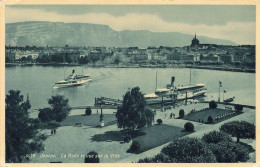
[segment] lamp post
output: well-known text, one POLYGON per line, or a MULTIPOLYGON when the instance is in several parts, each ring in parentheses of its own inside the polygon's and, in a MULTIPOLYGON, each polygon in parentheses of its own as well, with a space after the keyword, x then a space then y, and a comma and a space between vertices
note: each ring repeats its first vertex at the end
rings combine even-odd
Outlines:
POLYGON ((223 82, 219 81, 219 93, 218 102, 220 102, 220 88, 222 87, 222 83, 223 82))
POLYGON ((100 106, 101 110, 100 119, 100 126, 103 127, 104 127, 104 123, 103 116, 104 118, 102 110, 102 106, 100 106))

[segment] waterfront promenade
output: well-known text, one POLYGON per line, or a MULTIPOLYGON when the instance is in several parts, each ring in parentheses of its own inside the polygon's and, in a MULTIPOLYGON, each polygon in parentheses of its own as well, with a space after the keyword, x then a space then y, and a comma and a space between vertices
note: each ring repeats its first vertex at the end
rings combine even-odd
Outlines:
MULTIPOLYGON (((189 121, 193 123, 195 127, 195 132, 184 137, 195 137, 200 138, 204 135, 202 134, 208 133, 215 130, 219 130, 220 126, 225 123, 227 122, 234 121, 245 121, 256 124, 255 123, 255 117, 256 115, 255 110, 249 109, 244 109, 244 113, 231 118, 227 120, 221 122, 217 124, 212 125, 189 121)), ((153 157, 159 153, 163 147, 167 146, 170 142, 152 149, 147 151, 140 154, 132 154, 127 157, 116 162, 118 163, 136 162, 140 159, 143 159, 147 157, 153 157)), ((164 124, 166 124, 176 126, 184 125, 187 121, 185 120, 180 119, 176 119, 172 120, 168 118, 168 119, 164 120, 164 124)), ((241 139, 241 142, 243 142, 250 145, 255 149, 256 149, 256 144, 255 140, 251 139, 241 139)), ((252 158, 247 162, 255 161, 255 156, 256 152, 250 154, 252 158)), ((169 110, 169 112, 173 112, 171 111, 169 110)))
MULTIPOLYGON (((100 163, 127 163, 136 162, 140 159, 147 157, 152 157, 159 153, 163 147, 167 145, 168 143, 162 145, 149 150, 139 154, 126 153, 132 142, 128 143, 123 143, 122 138, 121 129, 118 128, 116 124, 103 127, 104 128, 89 126, 78 127, 72 126, 62 126, 57 129, 57 135, 51 135, 48 129, 42 131, 49 136, 45 143, 45 151, 43 151, 43 155, 54 154, 57 156, 54 158, 41 158, 37 157, 31 160, 31 162, 54 162, 61 161, 64 163, 69 163, 71 162, 80 163, 84 162, 82 158, 69 158, 63 159, 59 156, 62 154, 77 154, 81 155, 86 154, 91 151, 96 151, 99 155, 112 154, 116 154, 121 156, 118 158, 100 158, 100 163)), ((179 127, 179 128, 183 129, 185 122, 192 122, 195 127, 195 132, 190 134, 184 137, 196 137, 201 138, 204 134, 214 130, 218 130, 223 123, 235 120, 243 120, 247 121, 251 123, 255 123, 255 109, 244 108, 242 114, 238 115, 226 120, 216 124, 204 124, 196 122, 179 119, 170 119, 170 113, 174 113, 177 117, 180 109, 183 108, 186 114, 188 114, 190 110, 194 109, 199 110, 209 106, 205 103, 198 103, 196 104, 190 104, 186 106, 182 106, 163 112, 159 110, 156 113, 155 120, 159 119, 163 119, 163 125, 179 127)), ((84 109, 77 109, 73 110, 70 116, 79 116, 84 113, 84 109)), ((107 114, 114 115, 115 109, 104 109, 102 113, 107 114)), ((246 140, 242 139, 241 141, 251 145, 255 148, 255 140, 246 140)), ((217 106, 220 108, 224 108, 225 106, 221 104, 217 106)), ((97 115, 94 109, 92 115, 97 115)), ((255 159, 252 157, 251 161, 255 159)), ((153 125, 156 126, 161 126, 159 125, 153 125)))

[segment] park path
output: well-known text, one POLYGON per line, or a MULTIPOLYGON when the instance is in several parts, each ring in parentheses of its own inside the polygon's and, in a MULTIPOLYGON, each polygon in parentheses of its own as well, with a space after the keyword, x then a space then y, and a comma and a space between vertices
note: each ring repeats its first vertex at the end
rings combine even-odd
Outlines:
MULTIPOLYGON (((204 134, 214 130, 219 130, 220 126, 225 123, 228 122, 238 120, 240 121, 241 120, 247 121, 255 124, 255 110, 245 109, 243 114, 241 114, 221 122, 213 125, 204 124, 196 123, 198 122, 193 122, 195 127, 195 131, 197 131, 186 136, 184 137, 194 137, 201 138, 203 135, 204 134)), ((121 159, 115 163, 123 163, 138 162, 139 159, 143 159, 147 157, 153 157, 159 153, 160 153, 161 149, 169 144, 171 142, 167 143, 147 151, 140 154, 132 154, 127 157, 128 158, 122 159, 121 159)), ((188 121, 179 119, 174 119, 174 121, 171 121, 173 123, 168 123, 169 121, 164 121, 165 123, 176 126, 176 125, 181 126, 179 125, 183 125, 188 121)), ((256 148, 255 141, 256 140, 251 140, 245 139, 247 140, 242 139, 241 142, 244 142, 250 145, 255 149, 256 148)), ((255 160, 255 153, 251 153, 250 156, 251 156, 250 161, 250 162, 254 162, 255 160)))

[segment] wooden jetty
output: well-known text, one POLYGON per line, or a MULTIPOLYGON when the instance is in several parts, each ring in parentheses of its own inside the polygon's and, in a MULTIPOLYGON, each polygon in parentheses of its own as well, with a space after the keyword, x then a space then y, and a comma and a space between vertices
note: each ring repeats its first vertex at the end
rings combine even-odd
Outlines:
POLYGON ((121 106, 123 103, 123 101, 119 99, 115 99, 103 97, 99 97, 101 98, 95 98, 95 106, 102 106, 100 105, 104 106, 102 105, 108 106, 106 105, 111 106, 121 106))
MULTIPOLYGON (((102 106, 103 107, 108 106, 113 107, 117 107, 122 105, 123 103, 123 101, 119 99, 114 99, 105 97, 101 97, 99 98, 95 98, 95 104, 94 106, 98 107, 102 106)), ((176 103, 176 101, 174 101, 171 99, 165 99, 162 97, 161 99, 153 100, 148 100, 146 101, 149 107, 150 106, 159 106, 161 107, 167 105, 175 105, 176 103)))
MULTIPOLYGON (((255 109, 256 109, 256 106, 248 105, 239 104, 226 102, 217 102, 215 103, 221 104, 233 106, 238 105, 240 105, 246 108, 255 109)), ((208 103, 211 101, 202 101, 204 102, 199 102, 202 103, 208 103)))

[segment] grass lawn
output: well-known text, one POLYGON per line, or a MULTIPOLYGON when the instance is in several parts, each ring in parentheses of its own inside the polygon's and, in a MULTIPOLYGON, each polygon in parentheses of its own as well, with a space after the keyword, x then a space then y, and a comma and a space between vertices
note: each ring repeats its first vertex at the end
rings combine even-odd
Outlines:
MULTIPOLYGON (((60 123, 60 126, 75 126, 76 123, 81 123, 86 126, 99 126, 100 124, 100 114, 93 114, 88 116, 82 115, 74 115, 68 116, 65 120, 60 123)), ((113 114, 102 114, 104 115, 103 119, 105 123, 105 126, 112 125, 112 124, 116 124, 116 116, 113 114)))
POLYGON ((203 123, 207 123, 208 117, 210 116, 214 119, 213 124, 226 120, 237 115, 242 114, 240 113, 235 113, 231 115, 225 117, 217 120, 215 118, 235 111, 231 110, 223 109, 218 108, 214 109, 207 108, 207 109, 191 113, 185 115, 183 119, 192 121, 201 122, 202 122, 203 119, 203 123))
POLYGON ((182 132, 183 128, 181 128, 173 126, 161 124, 162 125, 152 125, 154 126, 144 128, 144 129, 140 131, 146 134, 137 137, 133 139, 133 141, 137 141, 140 145, 141 147, 139 152, 137 153, 141 153, 148 150, 164 144, 169 142, 176 138, 184 136, 191 133, 192 132, 182 132))

